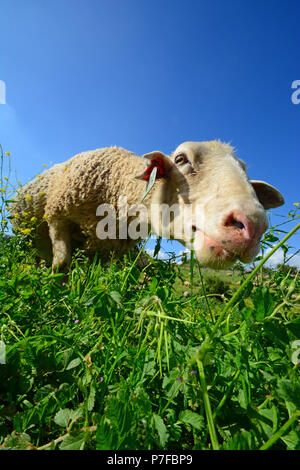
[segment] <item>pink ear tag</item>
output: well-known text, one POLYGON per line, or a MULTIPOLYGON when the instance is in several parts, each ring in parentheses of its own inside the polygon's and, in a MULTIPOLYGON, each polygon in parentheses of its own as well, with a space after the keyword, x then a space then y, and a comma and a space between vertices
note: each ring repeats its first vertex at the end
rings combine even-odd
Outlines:
POLYGON ((155 166, 151 172, 151 173, 149 177, 147 185, 144 192, 142 196, 141 202, 143 201, 154 185, 154 184, 156 180, 157 170, 157 166, 155 166))

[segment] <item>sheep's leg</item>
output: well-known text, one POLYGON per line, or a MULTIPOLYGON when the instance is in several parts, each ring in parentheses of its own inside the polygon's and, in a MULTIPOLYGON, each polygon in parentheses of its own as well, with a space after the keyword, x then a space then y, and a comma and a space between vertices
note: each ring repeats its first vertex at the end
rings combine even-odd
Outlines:
POLYGON ((47 223, 43 222, 38 228, 35 240, 35 246, 37 250, 38 256, 41 259, 45 260, 47 265, 51 265, 52 263, 52 245, 51 240, 49 236, 49 228, 47 223))
POLYGON ((71 241, 69 225, 67 221, 63 220, 53 220, 49 225, 49 234, 51 239, 53 255, 52 270, 54 272, 58 269, 63 272, 67 271, 69 265, 71 261, 71 241))

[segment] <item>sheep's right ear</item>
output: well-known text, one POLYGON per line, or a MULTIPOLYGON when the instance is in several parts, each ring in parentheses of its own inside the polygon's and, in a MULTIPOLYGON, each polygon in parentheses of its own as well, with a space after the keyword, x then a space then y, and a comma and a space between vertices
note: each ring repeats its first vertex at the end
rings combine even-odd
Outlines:
POLYGON ((156 179, 167 178, 171 170, 174 165, 173 161, 166 155, 158 151, 155 151, 144 155, 143 158, 147 159, 147 165, 143 173, 135 178, 148 181, 151 173, 155 167, 157 168, 156 179))
POLYGON ((274 187, 264 181, 254 180, 249 181, 252 185, 260 202, 266 210, 269 209, 279 207, 285 203, 284 199, 281 193, 274 187))

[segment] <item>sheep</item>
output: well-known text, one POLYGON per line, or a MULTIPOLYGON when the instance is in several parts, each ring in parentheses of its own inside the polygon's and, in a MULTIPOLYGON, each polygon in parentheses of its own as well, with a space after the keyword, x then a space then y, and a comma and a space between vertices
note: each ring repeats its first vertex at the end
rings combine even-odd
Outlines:
POLYGON ((24 214, 36 221, 35 244, 40 257, 52 265, 53 271, 68 269, 74 248, 79 247, 91 256, 98 251, 101 258, 107 258, 111 252, 121 255, 144 237, 130 237, 128 226, 120 237, 120 231, 125 222, 137 222, 137 215, 142 214, 139 220, 140 227, 151 226, 157 235, 181 241, 187 247, 193 249, 201 264, 219 269, 229 266, 238 259, 249 263, 258 252, 260 237, 268 227, 265 209, 281 206, 285 200, 277 189, 262 181, 250 181, 247 175, 245 163, 236 157, 232 146, 218 141, 203 142, 184 142, 169 157, 158 150, 144 155, 144 159, 131 152, 119 147, 107 147, 81 153, 45 171, 21 189, 10 209, 14 230, 20 230, 24 214), (100 216, 105 214, 98 209, 112 207, 116 214, 114 236, 108 238, 99 231, 100 216), (144 196, 143 205, 144 211, 121 214, 120 198, 126 198, 127 207, 140 208, 143 192, 144 196), (166 223, 160 212, 161 207, 169 209, 169 218, 166 223), (145 183, 150 184, 154 187, 145 195, 145 183), (178 226, 185 229, 178 232, 178 226))

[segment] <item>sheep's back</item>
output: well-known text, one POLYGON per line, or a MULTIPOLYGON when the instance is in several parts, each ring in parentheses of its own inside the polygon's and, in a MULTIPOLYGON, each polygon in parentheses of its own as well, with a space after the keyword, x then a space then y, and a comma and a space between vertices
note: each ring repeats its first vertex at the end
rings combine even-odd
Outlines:
POLYGON ((109 147, 86 152, 76 155, 64 163, 59 165, 56 172, 51 175, 51 179, 47 193, 47 202, 45 210, 48 220, 57 217, 72 217, 72 212, 81 208, 94 211, 99 204, 108 203, 113 204, 116 208, 119 196, 127 196, 129 204, 139 203, 144 186, 144 183, 135 179, 135 176, 139 174, 144 167, 143 160, 133 153, 118 147, 109 147))

